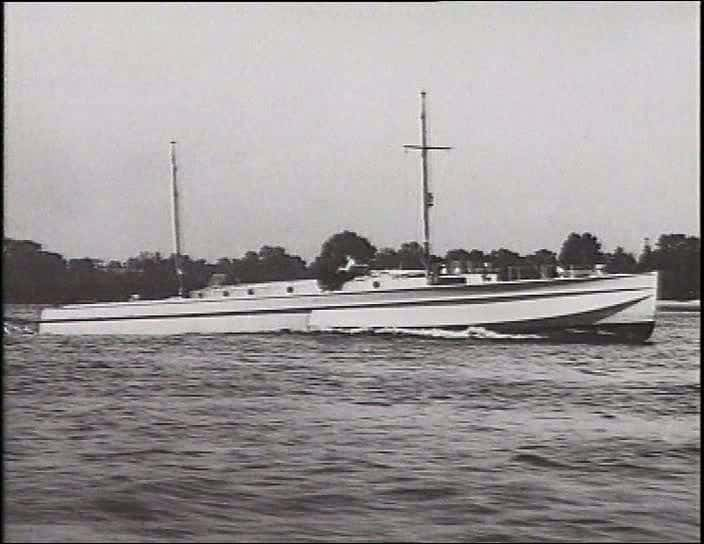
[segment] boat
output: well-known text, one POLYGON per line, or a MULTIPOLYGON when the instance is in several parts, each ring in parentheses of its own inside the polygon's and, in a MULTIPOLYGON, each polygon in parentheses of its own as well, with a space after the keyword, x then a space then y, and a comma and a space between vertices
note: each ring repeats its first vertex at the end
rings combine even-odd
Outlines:
POLYGON ((645 342, 654 330, 658 281, 657 272, 638 274, 608 274, 600 266, 585 270, 563 270, 532 279, 506 278, 489 269, 478 270, 447 266, 440 270, 431 263, 430 226, 430 209, 433 203, 428 180, 428 151, 451 148, 429 145, 426 124, 426 93, 420 92, 420 143, 403 147, 420 152, 424 268, 416 270, 372 270, 365 264, 350 259, 344 269, 346 280, 334 289, 324 289, 316 279, 228 285, 215 275, 205 288, 184 294, 182 281, 175 141, 170 146, 172 198, 172 214, 178 294, 168 299, 101 303, 65 305, 43 308, 39 322, 39 334, 80 335, 173 335, 188 334, 341 331, 400 331, 430 329, 466 330, 477 328, 509 335, 539 334, 548 337, 571 335, 603 337, 626 342, 645 342))

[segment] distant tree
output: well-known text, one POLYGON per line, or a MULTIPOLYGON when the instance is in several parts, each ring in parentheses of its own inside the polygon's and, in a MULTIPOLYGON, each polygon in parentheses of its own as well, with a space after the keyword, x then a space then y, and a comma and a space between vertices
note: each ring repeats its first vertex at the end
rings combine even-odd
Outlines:
POLYGON ((470 254, 467 250, 463 249, 452 249, 447 252, 445 256, 445 261, 449 263, 449 262, 456 261, 467 263, 470 259, 470 254))
POLYGON ((4 301, 11 303, 65 302, 70 298, 66 286, 69 277, 66 267, 66 262, 60 254, 43 251, 42 245, 30 240, 17 240, 10 238, 3 238, 3 245, 2 280, 4 301))
POLYGON ((556 273, 557 255, 552 251, 545 249, 541 249, 525 257, 525 261, 531 273, 524 276, 527 277, 542 278, 549 277, 554 277, 556 273))
POLYGON ((353 258, 358 264, 370 264, 376 253, 376 247, 366 238, 361 236, 354 232, 345 230, 330 237, 323 243, 320 254, 314 264, 314 269, 317 273, 319 282, 322 288, 329 290, 339 289, 347 278, 346 274, 342 273, 338 269, 347 263, 349 257, 353 258))
POLYGON ((526 257, 533 263, 541 265, 555 265, 557 262, 557 256, 555 252, 545 249, 541 249, 531 254, 526 257))
POLYGON ((601 244, 596 236, 586 232, 581 235, 572 232, 564 242, 559 257, 559 262, 564 266, 574 266, 582 268, 588 268, 604 261, 604 255, 601 249, 601 244))
POLYGON ((372 263, 372 267, 376 269, 394 269, 400 267, 400 258, 397 251, 392 248, 383 248, 377 252, 372 263))
POLYGON ((286 254, 285 248, 278 246, 273 246, 265 245, 260 248, 258 253, 258 257, 262 260, 269 259, 274 259, 282 256, 286 254))
POLYGON ((485 263, 489 260, 487 255, 482 251, 477 249, 473 249, 469 251, 469 258, 470 268, 483 268, 485 263))
POLYGON ((280 281, 298 279, 305 277, 306 273, 306 262, 298 256, 288 254, 284 248, 280 247, 263 246, 259 252, 259 264, 260 276, 259 281, 280 281))
POLYGON ((634 273, 637 267, 637 262, 633 254, 625 252, 624 247, 618 246, 613 254, 607 254, 605 260, 605 268, 608 273, 634 273))
MULTIPOLYGON (((187 293, 191 291, 204 288, 207 285, 210 278, 217 270, 217 265, 209 264, 205 259, 199 259, 193 260, 189 255, 181 255, 181 267, 183 271, 183 281, 184 291, 187 293)), ((170 283, 177 286, 178 282, 176 274, 175 259, 175 254, 172 254, 165 265, 167 270, 164 272, 169 278, 170 283)))
POLYGON ((259 282, 260 272, 260 259, 258 253, 253 251, 247 251, 242 259, 233 260, 233 272, 234 276, 244 283, 259 282))
POLYGON ((233 262, 230 258, 220 258, 216 261, 215 268, 215 273, 221 274, 225 274, 225 283, 231 284, 238 283, 238 279, 235 275, 234 267, 233 262))
POLYGON ((106 270, 110 271, 110 272, 118 274, 122 273, 126 270, 123 266, 123 263, 117 260, 110 260, 106 266, 106 270))
POLYGON ((39 255, 37 264, 37 268, 33 273, 38 286, 39 294, 38 301, 59 303, 67 301, 69 294, 66 288, 69 276, 66 265, 65 259, 58 253, 42 251, 39 255))
MULTIPOLYGON (((61 303, 85 300, 125 300, 129 295, 138 294, 143 298, 159 299, 174 295, 178 287, 173 255, 166 259, 158 252, 143 251, 123 262, 111 260, 106 263, 90 258, 66 260, 61 254, 44 251, 41 245, 33 241, 3 238, 2 282, 4 301, 12 303, 61 303)), ((240 259, 221 258, 213 265, 202 259, 193 260, 187 254, 181 257, 185 291, 202 288, 214 273, 224 273, 230 282, 252 282, 315 277, 325 289, 338 289, 349 276, 337 270, 351 257, 359 263, 370 264, 377 268, 423 268, 423 247, 418 242, 406 242, 397 250, 385 248, 378 252, 367 239, 349 231, 343 231, 329 238, 322 246, 321 253, 308 268, 301 257, 288 254, 283 247, 264 245, 258 252, 249 251, 240 259)), ((571 233, 563 244, 559 260, 564 265, 589 266, 604 261, 609 272, 622 272, 660 270, 660 298, 688 299, 700 297, 700 238, 681 234, 662 234, 653 250, 647 241, 637 263, 632 255, 619 246, 613 254, 603 255, 598 238, 588 233, 580 234, 571 233)), ((488 262, 499 271, 501 278, 514 277, 539 277, 543 266, 555 265, 556 254, 544 248, 525 257, 503 247, 488 254, 476 249, 455 249, 447 252, 445 260, 468 260, 473 268, 488 262)), ((431 262, 434 268, 441 259, 431 254, 431 262)))
POLYGON ((453 249, 446 252, 444 259, 442 259, 444 265, 450 273, 466 273, 471 266, 469 252, 464 249, 453 249))
POLYGON ((657 269, 656 255, 653 251, 648 238, 645 239, 645 240, 643 249, 639 257, 637 267, 637 272, 645 272, 652 271, 657 269))
POLYGON ((489 256, 489 260, 493 268, 497 269, 500 279, 505 280, 510 278, 515 279, 519 277, 519 273, 513 274, 513 270, 519 268, 523 264, 523 260, 519 253, 503 248, 492 251, 489 256))
POLYGON ((415 241, 410 241, 402 244, 398 252, 399 262, 399 267, 403 269, 424 269, 425 267, 424 261, 425 259, 423 246, 415 241))
POLYGON ((501 248, 497 250, 492 250, 489 256, 489 259, 493 266, 498 268, 507 266, 520 264, 521 260, 520 254, 504 248, 501 248))
POLYGON ((73 258, 68 261, 68 270, 70 279, 68 287, 68 291, 70 294, 71 300, 79 302, 86 302, 98 300, 97 294, 99 289, 98 271, 96 260, 89 258, 73 258))
POLYGON ((681 234, 664 234, 659 237, 655 254, 655 261, 661 274, 660 293, 661 298, 685 300, 700 297, 700 286, 701 282, 700 273, 701 263, 700 238, 681 234))
POLYGON ((142 270, 141 268, 142 262, 139 258, 133 257, 127 258, 126 265, 127 271, 133 273, 141 272, 142 270))

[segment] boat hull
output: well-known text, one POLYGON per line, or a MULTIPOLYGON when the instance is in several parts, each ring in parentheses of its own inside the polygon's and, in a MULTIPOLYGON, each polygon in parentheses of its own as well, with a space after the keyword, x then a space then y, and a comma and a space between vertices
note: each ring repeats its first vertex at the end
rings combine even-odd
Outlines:
POLYGON ((121 303, 87 304, 47 308, 43 310, 38 331, 43 334, 78 335, 160 335, 232 333, 253 333, 283 331, 327 331, 357 329, 433 329, 479 327, 506 333, 563 333, 567 331, 605 331, 617 336, 642 341, 648 338, 654 328, 657 273, 631 275, 615 275, 575 279, 533 280, 477 285, 427 286, 420 288, 373 291, 320 293, 311 295, 263 297, 259 298, 175 299, 121 303))

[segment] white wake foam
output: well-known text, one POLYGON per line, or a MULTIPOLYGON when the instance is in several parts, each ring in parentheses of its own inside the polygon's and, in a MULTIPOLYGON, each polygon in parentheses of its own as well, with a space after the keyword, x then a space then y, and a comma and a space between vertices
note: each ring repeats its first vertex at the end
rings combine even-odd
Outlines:
POLYGON ((4 322, 3 325, 4 334, 9 336, 30 335, 37 333, 31 326, 27 325, 20 324, 14 323, 4 322))
POLYGON ((452 330, 429 328, 411 328, 413 329, 391 327, 389 328, 379 328, 375 329, 369 328, 340 329, 332 328, 321 329, 320 332, 341 333, 353 335, 360 334, 376 334, 403 335, 436 338, 461 339, 540 339, 545 338, 535 334, 512 334, 500 333, 489 330, 482 327, 471 327, 461 330, 452 330))

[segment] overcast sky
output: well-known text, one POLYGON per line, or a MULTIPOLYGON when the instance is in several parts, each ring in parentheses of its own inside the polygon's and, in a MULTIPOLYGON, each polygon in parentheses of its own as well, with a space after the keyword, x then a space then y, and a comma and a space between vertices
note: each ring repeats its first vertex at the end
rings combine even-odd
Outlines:
POLYGON ((454 146, 432 156, 431 169, 433 251, 440 253, 459 247, 487 250, 505 247, 525 254, 544 247, 558 252, 569 231, 596 233, 608 251, 620 245, 638 254, 644 238, 672 232, 699 235, 700 93, 699 3, 470 3, 360 4, 5 4, 4 235, 32 239, 68 257, 126 258, 144 250, 171 252, 169 139, 177 139, 185 252, 199 258, 237 257, 264 244, 280 245, 310 261, 328 236, 347 228, 367 237, 379 248, 421 238, 419 203, 420 170, 417 152, 405 152, 402 145, 418 143, 419 90, 427 90, 432 144, 454 146))

